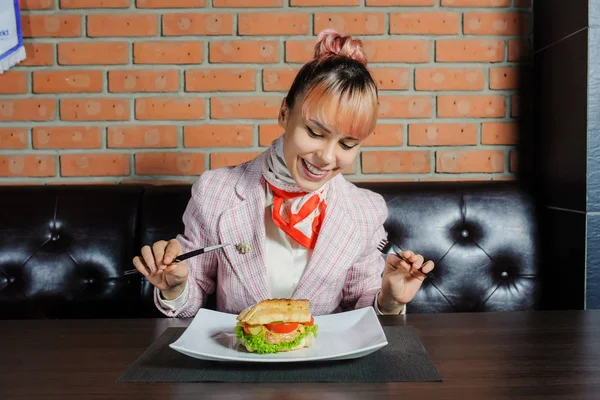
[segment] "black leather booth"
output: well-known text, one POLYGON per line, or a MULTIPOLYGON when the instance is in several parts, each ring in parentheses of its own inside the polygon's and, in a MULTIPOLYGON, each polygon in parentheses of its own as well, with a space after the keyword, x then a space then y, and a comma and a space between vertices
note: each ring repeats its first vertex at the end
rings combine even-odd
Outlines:
MULTIPOLYGON (((86 318, 163 316, 154 307, 151 287, 140 274, 124 276, 123 271, 133 268, 131 261, 143 245, 174 237, 182 228, 182 215, 190 195, 190 185, 162 186, 91 185, 87 186, 16 186, 0 187, 0 318, 86 318)), ((514 182, 489 182, 366 183, 359 185, 383 194, 387 202, 390 214, 386 227, 390 240, 403 248, 413 250, 436 262, 435 277, 427 281, 407 309, 409 313, 529 310, 540 308, 539 258, 537 224, 532 199, 514 182)))

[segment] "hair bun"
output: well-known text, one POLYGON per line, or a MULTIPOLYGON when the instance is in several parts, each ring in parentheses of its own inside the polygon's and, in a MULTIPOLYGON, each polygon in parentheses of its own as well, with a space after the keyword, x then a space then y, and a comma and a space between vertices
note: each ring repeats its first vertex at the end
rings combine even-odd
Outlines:
POLYGON ((327 29, 320 32, 317 37, 317 42, 314 54, 315 59, 319 59, 334 56, 348 57, 357 61, 367 66, 367 60, 362 47, 362 41, 358 39, 353 39, 350 35, 343 36, 332 29, 327 29))

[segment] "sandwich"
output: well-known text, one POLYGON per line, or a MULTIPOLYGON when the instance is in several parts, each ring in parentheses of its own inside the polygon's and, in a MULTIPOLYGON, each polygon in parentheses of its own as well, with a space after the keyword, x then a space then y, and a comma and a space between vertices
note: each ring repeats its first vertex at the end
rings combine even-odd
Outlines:
POLYGON ((309 300, 285 299, 270 299, 261 301, 255 305, 244 310, 236 317, 238 321, 235 328, 235 333, 238 340, 248 351, 263 354, 291 351, 311 346, 317 335, 317 327, 314 323, 314 319, 309 309, 309 300))

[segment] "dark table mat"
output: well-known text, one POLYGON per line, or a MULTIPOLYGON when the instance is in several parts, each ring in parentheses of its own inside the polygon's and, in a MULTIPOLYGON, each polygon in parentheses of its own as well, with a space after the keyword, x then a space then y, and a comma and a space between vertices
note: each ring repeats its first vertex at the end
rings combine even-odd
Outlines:
POLYGON ((186 328, 169 328, 147 348, 145 352, 118 378, 117 382, 248 382, 256 383, 265 382, 411 382, 442 381, 441 377, 433 364, 414 329, 406 326, 383 326, 388 341, 388 345, 371 354, 358 359, 334 361, 272 363, 240 362, 223 362, 199 360, 182 354, 167 346, 179 338, 186 328))

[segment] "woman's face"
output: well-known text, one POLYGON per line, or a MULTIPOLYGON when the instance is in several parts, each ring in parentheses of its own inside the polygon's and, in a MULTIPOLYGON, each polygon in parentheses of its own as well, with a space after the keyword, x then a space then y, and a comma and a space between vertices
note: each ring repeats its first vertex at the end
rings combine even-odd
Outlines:
POLYGON ((307 192, 316 191, 327 182, 353 163, 359 151, 360 141, 336 130, 334 126, 327 126, 323 122, 309 116, 303 118, 301 110, 301 102, 296 102, 294 109, 289 109, 284 99, 279 116, 279 124, 284 130, 284 142, 283 149, 285 160, 292 177, 300 188, 307 192))

